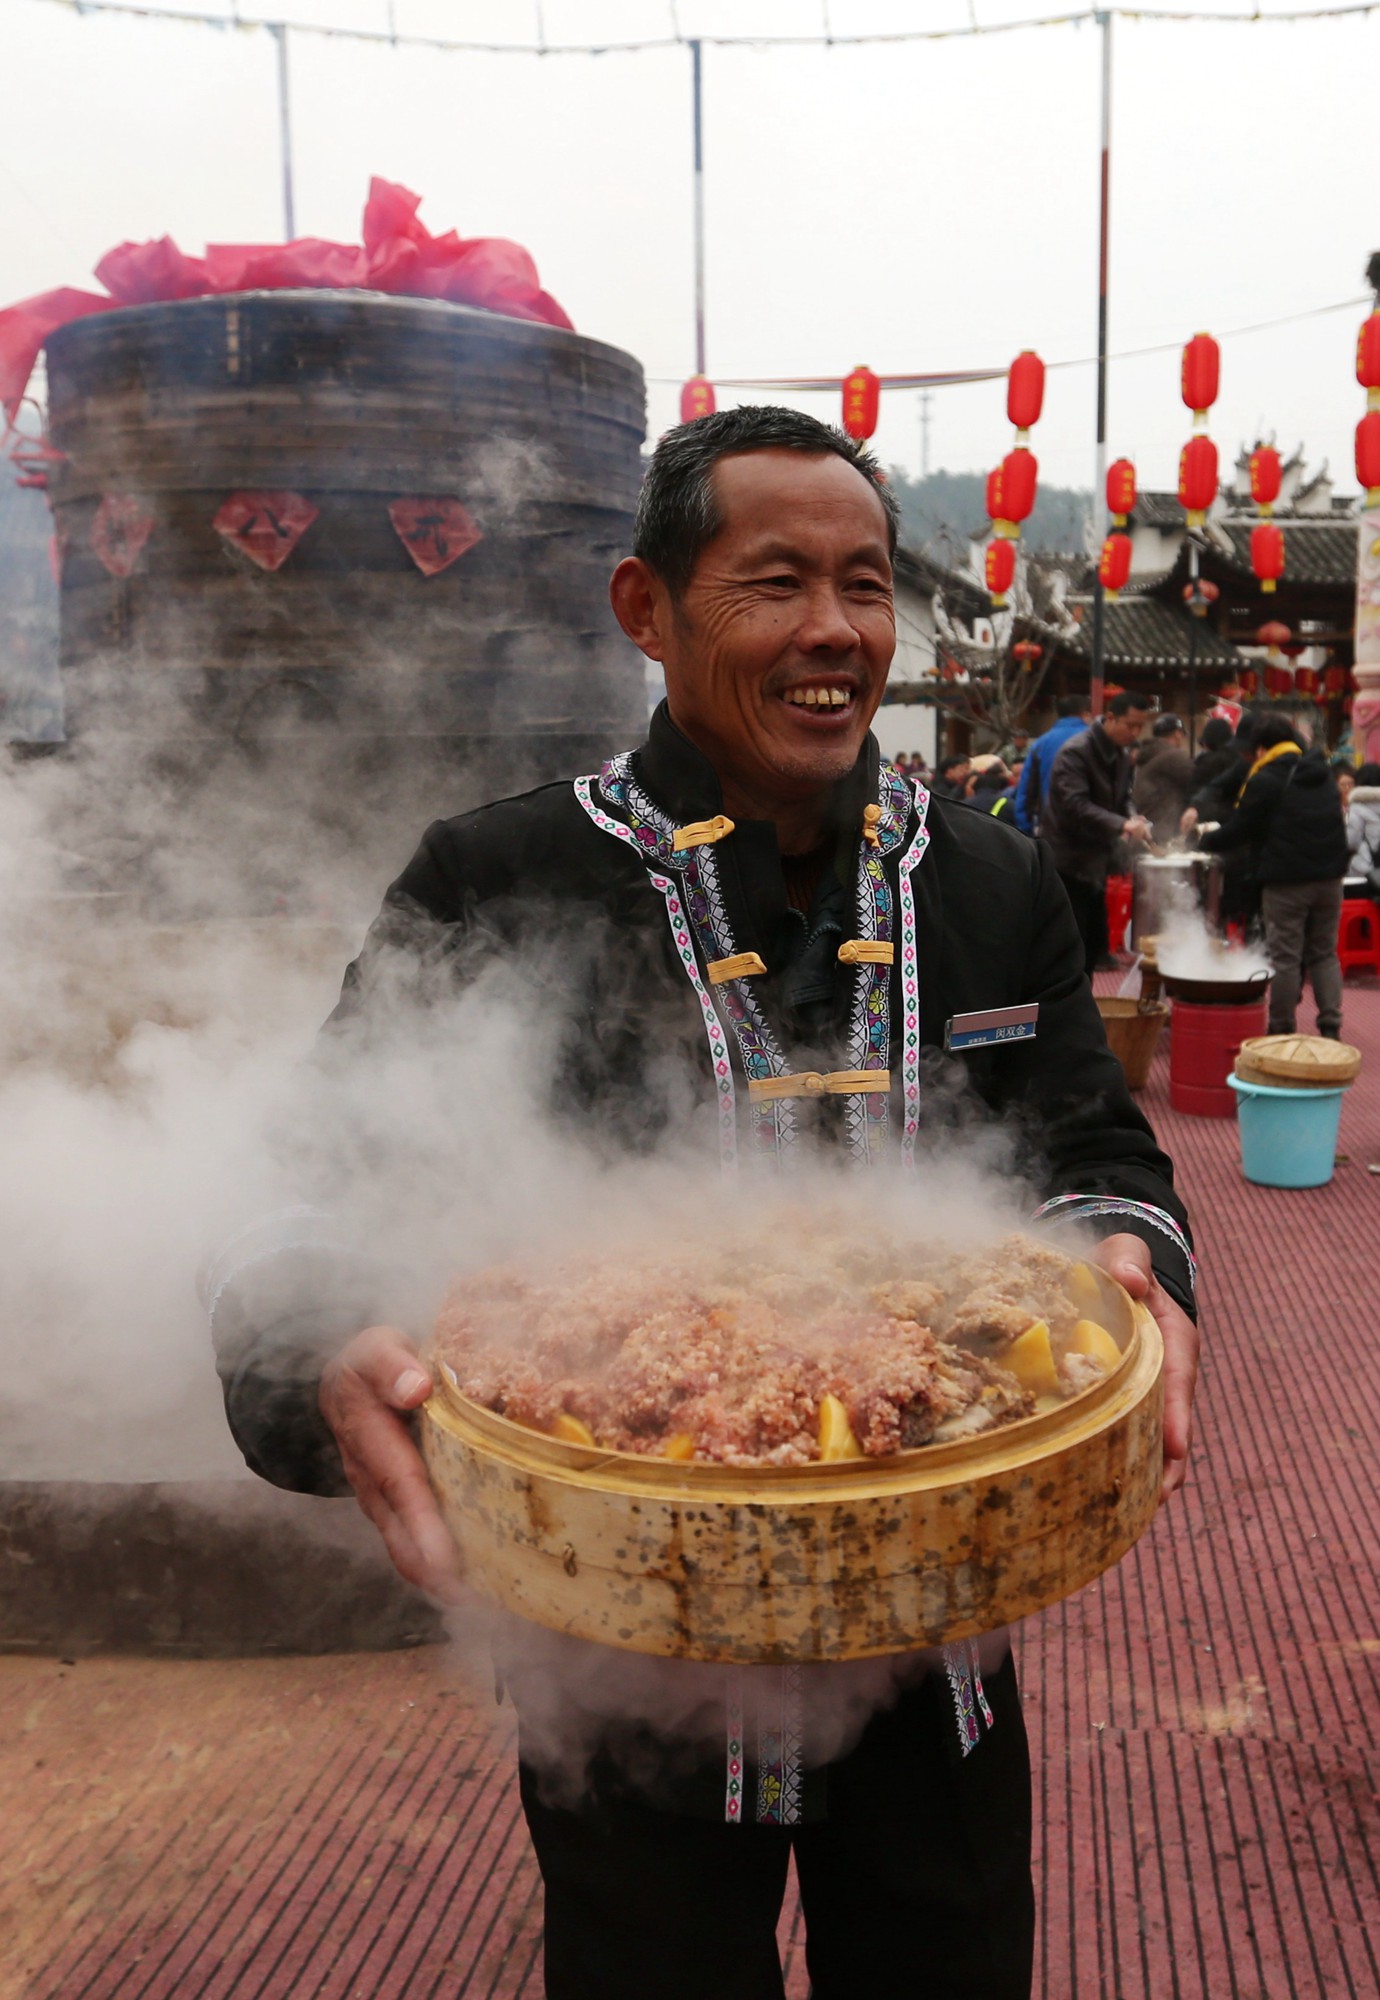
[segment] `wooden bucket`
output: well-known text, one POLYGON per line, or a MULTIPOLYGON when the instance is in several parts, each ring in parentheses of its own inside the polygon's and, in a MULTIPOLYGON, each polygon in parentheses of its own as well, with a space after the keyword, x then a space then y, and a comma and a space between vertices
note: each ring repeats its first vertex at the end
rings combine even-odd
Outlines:
POLYGON ((1169 1015, 1169 1008, 1159 1000, 1104 997, 1097 1000, 1110 1047, 1121 1063, 1130 1089, 1139 1090, 1146 1086, 1152 1060, 1164 1025, 1169 1015))
POLYGON ((995 1629, 1066 1597, 1116 1563, 1148 1527, 1157 1509, 1162 1468, 1162 1341, 1152 1317, 1102 1274, 1103 1319, 1123 1352, 1113 1373, 1064 1404, 976 1438, 845 1463, 751 1469, 637 1456, 566 1444, 514 1424, 463 1398, 444 1378, 422 1411, 421 1448, 468 1581, 478 1592, 538 1625, 614 1647, 668 1657, 735 1663, 844 1661, 908 1651, 995 1629))

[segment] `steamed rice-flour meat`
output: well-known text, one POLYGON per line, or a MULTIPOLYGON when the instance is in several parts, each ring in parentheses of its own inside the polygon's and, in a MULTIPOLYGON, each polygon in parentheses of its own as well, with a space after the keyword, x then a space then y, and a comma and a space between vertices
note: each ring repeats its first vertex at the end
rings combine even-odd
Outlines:
POLYGON ((788 1213, 750 1242, 726 1237, 697 1257, 575 1258, 536 1271, 500 1266, 456 1283, 437 1320, 435 1346, 462 1395, 520 1424, 615 1451, 743 1465, 797 1465, 823 1457, 879 1456, 978 1432, 1033 1412, 1038 1396, 1074 1395, 1101 1377, 1108 1359, 1079 1349, 1068 1259, 1025 1236, 1012 1236, 978 1256, 841 1231, 820 1237, 819 1216, 788 1213))

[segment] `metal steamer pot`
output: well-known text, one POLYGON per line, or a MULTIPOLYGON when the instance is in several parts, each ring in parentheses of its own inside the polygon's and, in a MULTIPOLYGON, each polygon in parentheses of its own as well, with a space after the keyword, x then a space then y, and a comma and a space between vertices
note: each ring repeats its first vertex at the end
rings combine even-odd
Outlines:
POLYGON ((1158 855, 1144 854, 1137 858, 1133 871, 1132 940, 1163 934, 1172 914, 1197 910, 1212 931, 1219 929, 1222 892, 1222 857, 1198 852, 1173 852, 1158 855))
POLYGON ((1246 1005, 1263 997, 1271 977, 1267 970, 1241 978, 1208 978, 1175 976, 1160 965, 1160 974, 1163 990, 1172 999, 1201 1004, 1246 1005))

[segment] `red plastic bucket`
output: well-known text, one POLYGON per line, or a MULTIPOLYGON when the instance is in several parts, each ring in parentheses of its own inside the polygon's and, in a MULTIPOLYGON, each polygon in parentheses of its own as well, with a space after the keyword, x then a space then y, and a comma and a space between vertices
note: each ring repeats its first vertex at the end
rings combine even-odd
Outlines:
POLYGON ((1176 1110, 1197 1116, 1234 1117, 1237 1109, 1236 1096, 1226 1082, 1243 1041, 1266 1033, 1267 999, 1263 996, 1246 1004, 1222 1004, 1174 1000, 1170 1044, 1170 1103, 1176 1110))

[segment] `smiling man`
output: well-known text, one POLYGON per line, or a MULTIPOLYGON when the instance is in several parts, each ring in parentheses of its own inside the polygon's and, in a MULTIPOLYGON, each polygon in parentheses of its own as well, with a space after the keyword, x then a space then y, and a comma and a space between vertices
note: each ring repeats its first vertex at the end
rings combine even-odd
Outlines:
MULTIPOLYGON (((665 437, 650 461, 631 554, 614 572, 611 603, 628 637, 664 669, 667 695, 642 746, 595 772, 430 828, 351 968, 328 1038, 333 1061, 369 1058, 371 1028, 396 1016, 401 969, 463 983, 498 950, 545 984, 559 1021, 547 1082, 554 1114, 579 1123, 597 1146, 699 1145, 751 1203, 758 1174, 810 1146, 866 1174, 945 1156, 962 1117, 1002 1117, 1019 1142, 1036 1212, 1081 1217, 1102 1237, 1102 1260, 1158 1317, 1167 1349, 1166 1494, 1184 1477, 1196 1361, 1191 1254, 1170 1170, 1107 1048, 1067 898, 1041 846, 956 802, 934 800, 882 761, 869 730, 893 656, 895 505, 869 454, 841 434, 788 410, 743 408, 702 419, 665 437), (981 1016, 1001 1008, 1020 1032, 984 1036, 981 1016)), ((708 1760, 629 1728, 610 1708, 583 1799, 553 1799, 539 1767, 530 1678, 510 1674, 522 1725, 523 1801, 546 1886, 546 1991, 561 2000, 781 2000, 775 1929, 792 1853, 800 1882, 815 2000, 874 2000, 915 1991, 935 2000, 1026 2000, 1031 1980, 1030 1781, 1011 1655, 999 1636, 983 1655, 963 1644, 917 1662, 901 1693, 844 1754, 816 1767, 795 1753, 821 1682, 761 1669, 753 1726, 708 1760)), ((353 1245, 320 1217, 244 1238, 214 1279, 214 1327, 231 1426, 254 1469, 286 1486, 357 1494, 403 1574, 444 1599, 455 1589, 452 1555, 406 1423, 431 1386, 404 1331, 385 1324, 353 1245)))

